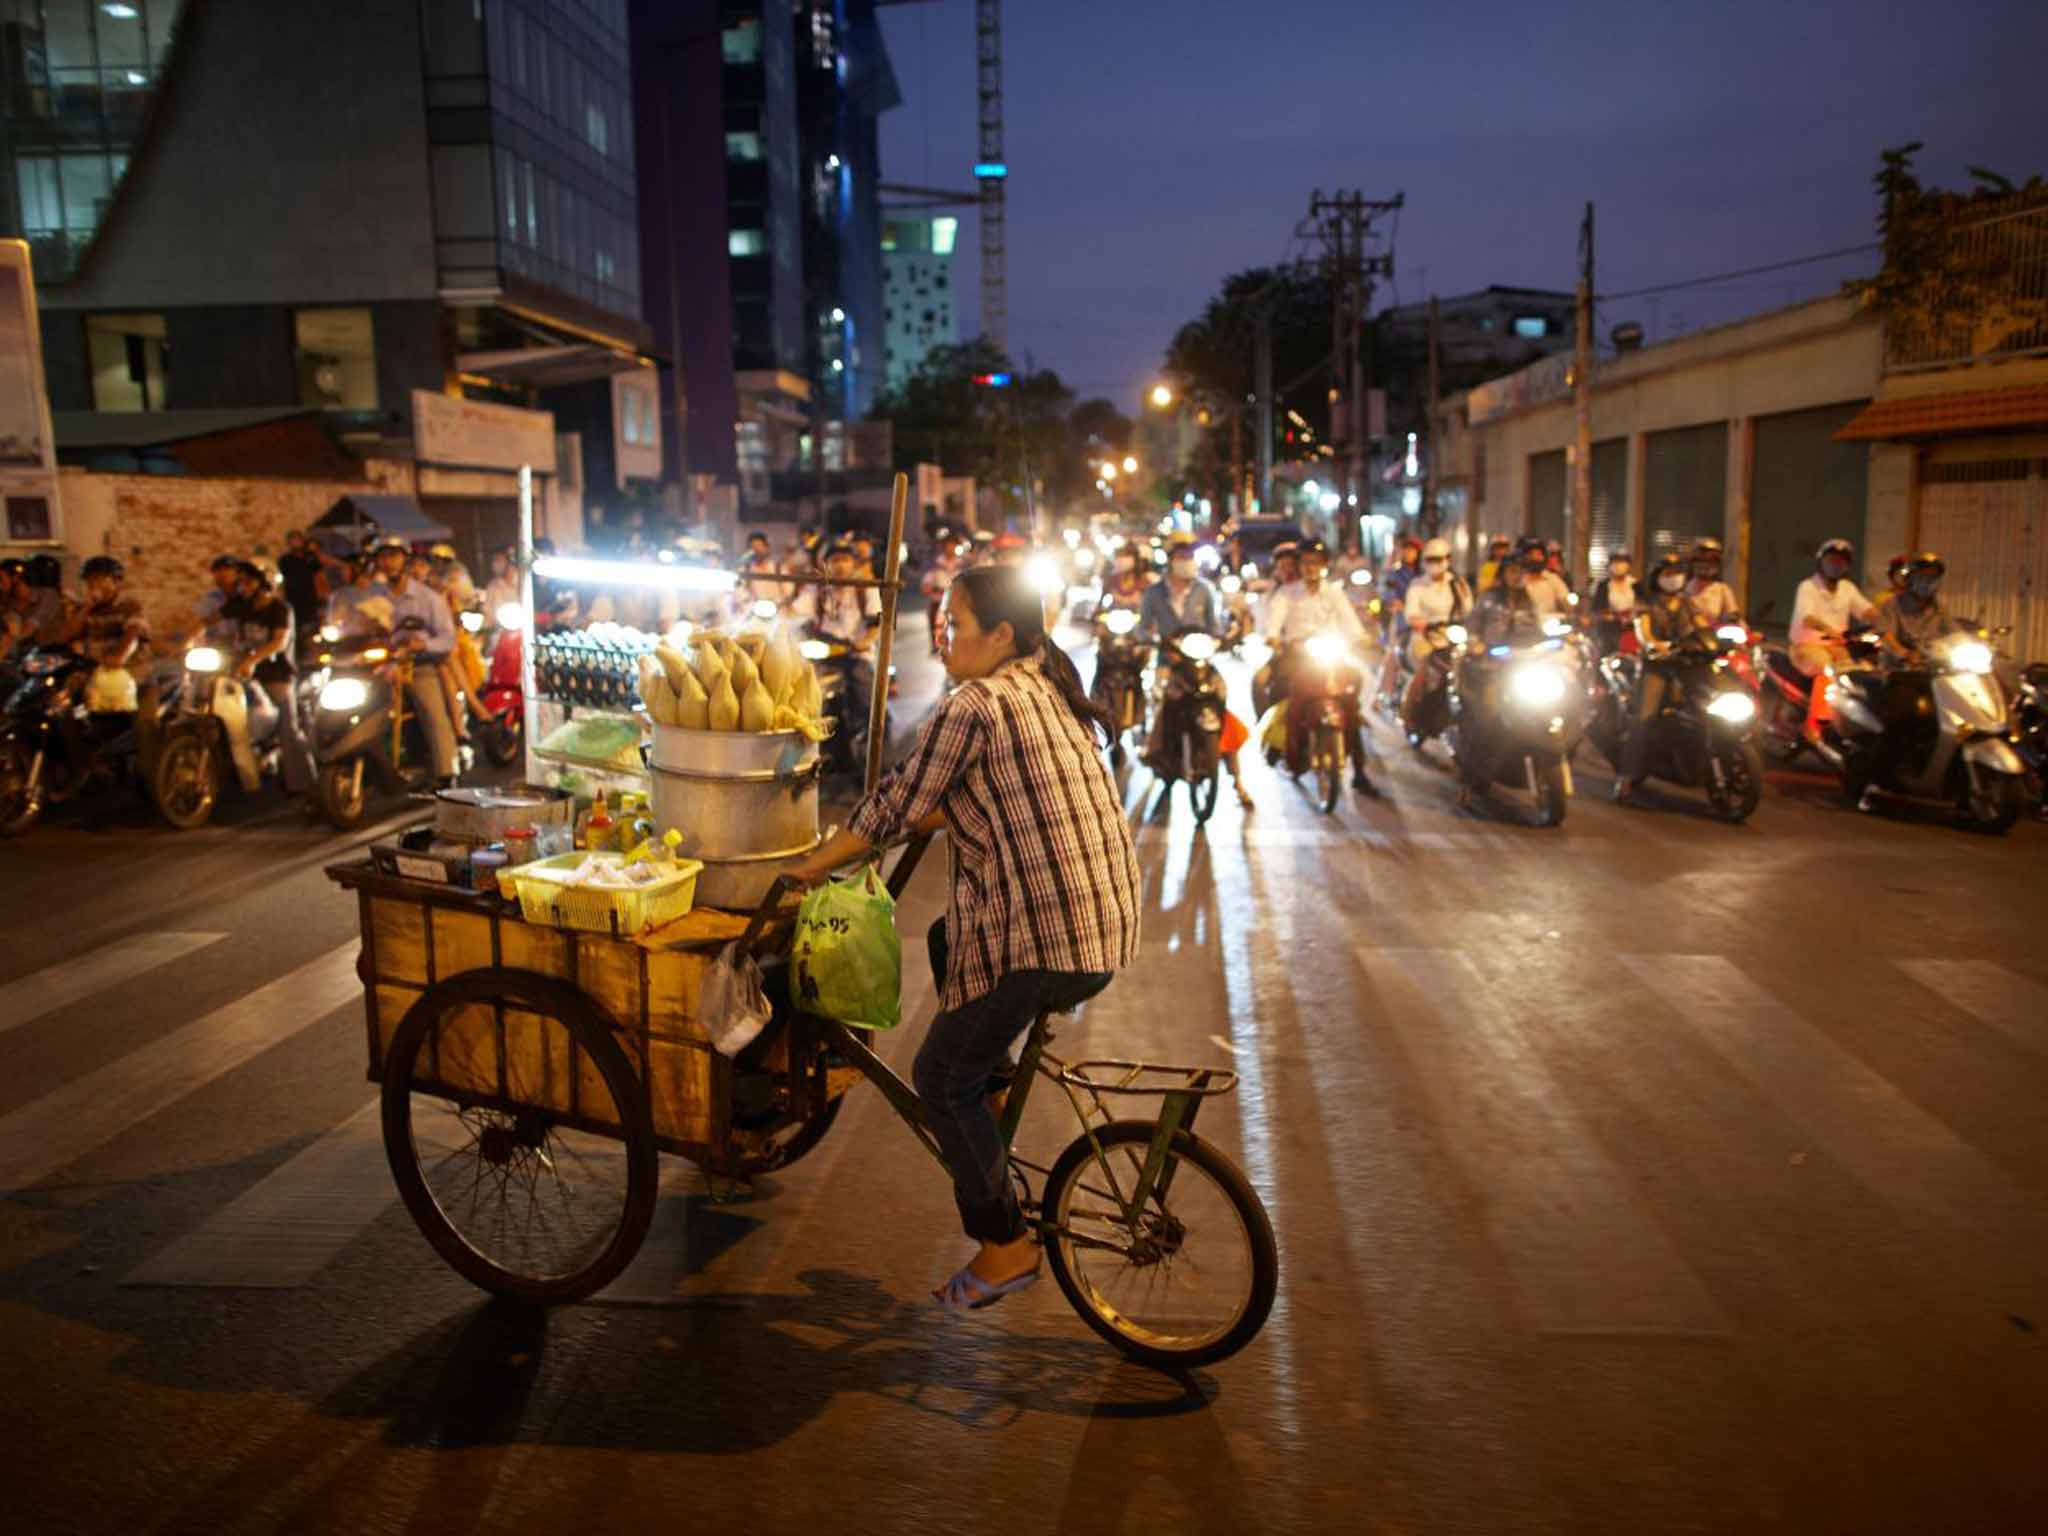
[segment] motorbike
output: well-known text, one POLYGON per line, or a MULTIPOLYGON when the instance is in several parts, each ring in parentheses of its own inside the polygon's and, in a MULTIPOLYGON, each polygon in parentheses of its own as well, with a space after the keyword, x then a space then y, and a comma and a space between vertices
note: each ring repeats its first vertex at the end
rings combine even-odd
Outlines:
POLYGON ((352 830, 365 818, 372 783, 389 790, 418 790, 432 783, 432 767, 427 740, 412 708, 407 688, 415 662, 410 655, 395 652, 389 637, 373 634, 336 641, 330 652, 325 681, 320 686, 308 731, 315 763, 314 801, 322 815, 339 830, 352 830))
POLYGON ((855 719, 849 706, 853 701, 847 675, 853 662, 859 659, 848 642, 830 636, 813 636, 798 643, 799 654, 814 664, 820 687, 822 718, 828 729, 822 751, 825 767, 830 772, 857 774, 864 773, 869 719, 866 709, 857 711, 861 718, 855 719))
POLYGON ((84 700, 97 664, 68 646, 35 648, 22 660, 17 681, 0 717, 0 836, 16 835, 31 828, 49 804, 70 800, 101 782, 113 783, 141 769, 137 727, 139 718, 135 711, 100 713, 89 711, 84 700))
MULTIPOLYGON (((1838 734, 1831 727, 1823 730, 1820 741, 1810 743, 1804 735, 1814 680, 1807 677, 1794 664, 1788 646, 1773 644, 1760 647, 1763 664, 1755 669, 1762 715, 1760 745, 1765 758, 1780 765, 1791 762, 1804 749, 1811 746, 1830 769, 1839 770, 1842 764, 1838 734)), ((1856 630, 1847 636, 1848 659, 1842 670, 1873 664, 1881 648, 1875 633, 1856 630)), ((1819 679, 1824 685, 1834 680, 1836 669, 1831 669, 1819 679)))
POLYGON ((1469 639, 1467 628, 1459 622, 1437 622, 1428 626, 1424 634, 1433 646, 1423 665, 1425 680, 1421 695, 1412 711, 1398 711, 1398 720, 1411 747, 1419 753, 1431 739, 1444 733, 1450 725, 1450 682, 1458 655, 1469 639))
POLYGON ((1760 804, 1764 763, 1756 741, 1758 709, 1755 697, 1736 669, 1734 659, 1748 643, 1748 630, 1738 624, 1686 635, 1667 657, 1654 660, 1613 650, 1599 661, 1600 698, 1587 731, 1593 743, 1616 771, 1620 771, 1645 666, 1667 667, 1676 683, 1651 727, 1642 778, 1656 778, 1692 789, 1705 788, 1714 813, 1733 824, 1746 820, 1760 804))
POLYGON ((1121 768, 1125 760, 1125 736, 1134 732, 1141 745, 1146 733, 1147 700, 1142 678, 1152 648, 1134 635, 1141 619, 1136 609, 1107 607, 1098 610, 1096 626, 1097 662, 1090 697, 1108 714, 1114 733, 1109 749, 1111 768, 1121 768))
POLYGON ((2020 673, 2014 707, 2015 745, 2027 767, 2029 790, 2041 815, 2048 816, 2048 662, 2027 665, 2020 673))
MULTIPOLYGON (((1449 684, 1450 742, 1462 777, 1478 785, 1513 784, 1527 787, 1536 803, 1540 826, 1557 827, 1563 823, 1572 789, 1569 760, 1584 732, 1587 694, 1566 652, 1566 635, 1548 632, 1539 640, 1494 644, 1478 655, 1468 648, 1449 684), (1475 686, 1479 668, 1500 674, 1500 686, 1490 691, 1490 708, 1475 686)), ((1564 621, 1551 619, 1546 629, 1564 621)))
POLYGON ((252 793, 277 772, 280 714, 269 695, 232 674, 232 654, 213 646, 199 645, 185 651, 184 675, 168 709, 150 780, 152 795, 163 818, 173 827, 185 831, 206 825, 216 808, 227 766, 232 764, 243 792, 252 793))
POLYGON ((1845 797, 1858 804, 1867 788, 1884 795, 1953 806, 1969 824, 1993 834, 2007 831, 2024 808, 2026 764, 2017 749, 2012 711, 1994 672, 1993 648, 1974 631, 1963 631, 1933 645, 1915 664, 1843 673, 1836 681, 1835 703, 1845 797), (1890 733, 1904 733, 1903 751, 1880 773, 1877 749, 1890 733))
MULTIPOLYGON (((1328 629, 1310 636, 1302 645, 1301 654, 1288 679, 1285 767, 1294 778, 1306 770, 1314 774, 1322 811, 1327 814, 1335 811, 1345 779, 1351 731, 1357 727, 1366 664, 1341 633, 1328 629)), ((1279 767, 1283 756, 1269 747, 1266 752, 1268 763, 1279 767)))
POLYGON ((1222 737, 1227 688, 1212 662, 1223 644, 1217 637, 1199 629, 1188 629, 1167 640, 1162 648, 1161 691, 1155 722, 1147 742, 1146 763, 1165 784, 1169 795, 1175 779, 1186 779, 1197 823, 1207 822, 1215 807, 1220 786, 1222 737))
MULTIPOLYGON (((524 614, 518 604, 502 604, 495 616, 496 629, 488 644, 488 670, 479 697, 488 713, 480 728, 480 741, 487 760, 502 768, 518 760, 524 748, 523 636, 524 614)), ((482 614, 465 613, 462 621, 478 620, 474 628, 482 629, 482 614)))

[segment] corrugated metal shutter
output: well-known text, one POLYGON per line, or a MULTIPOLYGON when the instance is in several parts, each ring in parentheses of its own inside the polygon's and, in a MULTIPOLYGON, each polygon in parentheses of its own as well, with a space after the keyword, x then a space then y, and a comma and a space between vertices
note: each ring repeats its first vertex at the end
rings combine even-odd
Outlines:
POLYGON ((1568 482, 1564 450, 1531 455, 1528 461, 1530 494, 1527 530, 1540 537, 1562 539, 1568 495, 1568 482))
POLYGON ((1832 435, 1862 410, 1864 401, 1756 418, 1751 505, 1750 557, 1743 601, 1753 623, 1775 626, 1788 625, 1797 584, 1811 573, 1815 549, 1830 536, 1850 539, 1863 554, 1867 489, 1868 450, 1864 442, 1835 442, 1832 435))
POLYGON ((1945 557, 1948 568, 1942 600, 1955 613, 1993 627, 2010 625, 2012 632, 2001 644, 2023 660, 2048 659, 2048 460, 2007 460, 1927 466, 1923 472, 1920 496, 1921 544, 1945 557))
POLYGON ((1609 552, 1624 547, 1628 538, 1627 508, 1628 443, 1626 439, 1613 439, 1594 443, 1592 455, 1592 483, 1590 575, 1593 580, 1604 575, 1609 552))
POLYGON ((1669 550, 1686 551, 1699 537, 1724 535, 1726 510, 1727 423, 1720 422, 1650 434, 1645 443, 1645 561, 1652 561, 1669 550))

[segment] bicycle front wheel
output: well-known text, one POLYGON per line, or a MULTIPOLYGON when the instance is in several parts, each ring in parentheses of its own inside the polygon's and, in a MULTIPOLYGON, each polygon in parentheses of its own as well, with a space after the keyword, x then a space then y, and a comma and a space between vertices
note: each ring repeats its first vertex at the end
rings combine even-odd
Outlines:
POLYGON ((1048 1175, 1043 1199, 1044 1241, 1054 1277, 1071 1304, 1096 1333, 1134 1360, 1163 1369, 1183 1370, 1219 1361, 1241 1350, 1261 1329, 1275 1300, 1279 1256, 1269 1216, 1247 1178, 1218 1148, 1186 1131, 1175 1132, 1162 1176, 1144 1209, 1127 1218, 1122 1210, 1134 1192, 1157 1129, 1152 1122, 1117 1121, 1079 1138, 1064 1151, 1048 1175))

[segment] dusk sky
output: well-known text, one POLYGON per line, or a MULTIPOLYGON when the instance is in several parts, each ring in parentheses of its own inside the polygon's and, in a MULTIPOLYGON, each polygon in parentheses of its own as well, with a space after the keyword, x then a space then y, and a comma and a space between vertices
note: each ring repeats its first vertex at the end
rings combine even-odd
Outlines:
MULTIPOLYGON (((1613 293, 1842 248, 1875 239, 1872 175, 1881 148, 1921 138, 1923 180, 1962 186, 1965 165, 1983 164, 2019 180, 2048 170, 2048 0, 1954 0, 1937 6, 1878 0, 1674 0, 1526 5, 1487 0, 1394 9, 1345 0, 1285 0, 1262 4, 1010 0, 1004 16, 1012 353, 1058 370, 1074 389, 1134 409, 1176 326, 1193 316, 1227 273, 1283 258, 1313 188, 1404 194, 1393 287, 1381 287, 1374 306, 1495 285, 1570 288, 1582 203, 1597 203, 1599 290, 1613 293)), ((883 170, 889 182, 966 188, 975 150, 973 0, 937 0, 882 12, 905 103, 884 119, 883 170)), ((1869 256, 1602 307, 1601 328, 1638 318, 1659 338, 1828 291, 1870 268, 1869 256)), ((978 332, 978 239, 971 211, 963 210, 958 261, 961 335, 978 332)))

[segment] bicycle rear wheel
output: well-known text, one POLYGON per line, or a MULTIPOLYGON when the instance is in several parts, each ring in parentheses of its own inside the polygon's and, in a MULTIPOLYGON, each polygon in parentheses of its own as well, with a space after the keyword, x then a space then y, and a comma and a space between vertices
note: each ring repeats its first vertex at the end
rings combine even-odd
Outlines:
POLYGON ((1135 1188, 1156 1130, 1152 1122, 1115 1121, 1079 1138, 1064 1151, 1047 1177, 1042 1208, 1044 1243, 1055 1279, 1071 1304, 1095 1332, 1134 1360, 1166 1370, 1183 1370, 1221 1360, 1243 1348, 1264 1325, 1277 1291, 1278 1253, 1269 1217, 1247 1178, 1219 1149, 1186 1131, 1176 1132, 1167 1155, 1164 1196, 1156 1191, 1134 1220, 1122 1216, 1122 1203, 1135 1188))

